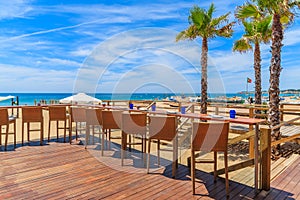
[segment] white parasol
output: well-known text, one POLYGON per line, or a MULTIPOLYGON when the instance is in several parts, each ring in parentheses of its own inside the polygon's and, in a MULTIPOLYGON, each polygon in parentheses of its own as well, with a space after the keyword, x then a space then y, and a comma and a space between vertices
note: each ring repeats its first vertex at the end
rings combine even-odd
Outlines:
POLYGON ((101 100, 94 97, 88 95, 84 93, 78 93, 78 94, 68 97, 62 99, 58 101, 61 103, 65 103, 66 104, 70 103, 75 104, 98 104, 103 102, 101 100))

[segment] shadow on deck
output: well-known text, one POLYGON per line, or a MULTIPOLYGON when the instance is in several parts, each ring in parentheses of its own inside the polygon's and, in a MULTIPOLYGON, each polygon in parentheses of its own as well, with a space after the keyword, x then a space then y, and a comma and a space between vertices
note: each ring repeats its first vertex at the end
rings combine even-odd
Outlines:
MULTIPOLYGON (((196 191, 197 195, 192 196, 192 189, 189 170, 185 165, 180 165, 177 172, 176 179, 171 179, 171 165, 164 168, 151 168, 151 174, 147 174, 145 169, 138 169, 137 173, 123 171, 119 162, 112 166, 108 166, 102 162, 100 162, 80 145, 70 145, 67 143, 58 143, 52 142, 47 145, 41 146, 25 146, 14 151, 0 152, 1 159, 0 166, 0 199, 70 199, 138 199, 196 199, 200 198, 211 199, 226 199, 224 179, 220 177, 216 183, 213 182, 213 176, 209 173, 198 170, 196 174, 198 179, 196 191)), ((269 193, 264 193, 256 194, 252 187, 232 181, 230 181, 230 199, 296 199, 300 198, 299 190, 300 182, 300 159, 298 158, 292 165, 272 182, 272 188, 269 193)))

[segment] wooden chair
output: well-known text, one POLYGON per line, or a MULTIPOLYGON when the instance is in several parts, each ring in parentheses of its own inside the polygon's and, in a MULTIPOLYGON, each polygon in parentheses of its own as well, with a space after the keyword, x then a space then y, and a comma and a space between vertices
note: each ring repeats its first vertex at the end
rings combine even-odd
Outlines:
MULTIPOLYGON (((141 113, 126 112, 122 113, 122 128, 121 126, 122 132, 121 153, 121 163, 122 167, 124 164, 125 151, 126 151, 127 144, 132 145, 141 145, 141 152, 144 153, 146 152, 146 144, 147 124, 147 117, 146 113, 141 113), (131 143, 131 141, 127 142, 127 135, 130 135, 141 138, 141 143, 131 143)), ((146 158, 143 154, 144 162, 145 164, 146 158)))
POLYGON ((70 145, 72 142, 72 124, 75 123, 75 126, 76 140, 78 139, 78 132, 79 130, 81 134, 82 129, 86 131, 86 127, 82 127, 82 123, 86 123, 86 112, 85 108, 81 107, 70 107, 70 112, 69 135, 70 145))
POLYGON ((157 141, 157 161, 159 166, 160 164, 160 140, 172 141, 173 143, 173 152, 172 173, 172 177, 175 177, 176 171, 177 166, 178 168, 178 145, 177 130, 176 132, 177 126, 177 120, 175 116, 150 116, 149 119, 149 130, 148 151, 147 173, 149 173, 150 159, 151 142, 156 139, 157 141))
POLYGON ((27 139, 29 143, 30 141, 30 132, 33 131, 40 131, 40 145, 43 145, 44 129, 43 117, 42 108, 41 106, 30 106, 28 107, 22 107, 22 146, 24 143, 24 123, 28 124, 27 125, 27 139), (30 124, 32 123, 40 123, 40 128, 34 129, 30 129, 30 124))
POLYGON ((8 109, 6 108, 1 108, 0 111, 0 146, 2 146, 2 127, 5 126, 6 126, 5 136, 5 150, 7 150, 7 148, 8 138, 9 134, 13 134, 14 138, 14 149, 16 146, 16 118, 14 117, 9 117, 8 113, 8 109), (13 124, 13 132, 9 132, 9 128, 10 124, 13 124))
MULTIPOLYGON (((97 109, 89 108, 87 109, 86 110, 86 121, 87 131, 86 138, 85 149, 87 145, 88 145, 90 133, 90 128, 92 128, 93 139, 93 143, 94 145, 94 140, 95 128, 98 127, 99 139, 102 132, 104 134, 102 130, 102 109, 96 108, 97 109)), ((102 140, 104 139, 102 135, 102 140)))
POLYGON ((228 168, 228 154, 227 150, 228 142, 229 122, 194 122, 193 125, 192 130, 191 153, 191 173, 193 194, 195 194, 195 163, 214 163, 214 181, 216 181, 217 175, 217 152, 224 152, 225 176, 226 193, 229 197, 229 191, 228 168), (214 151, 214 160, 195 160, 195 151, 214 151))
POLYGON ((56 127, 57 139, 58 141, 59 135, 59 129, 63 129, 64 131, 64 142, 66 142, 66 138, 67 122, 68 117, 67 114, 66 110, 66 106, 49 106, 49 119, 48 136, 48 142, 50 141, 50 137, 51 123, 52 121, 56 122, 56 127), (64 122, 64 126, 62 127, 59 126, 59 121, 60 121, 64 122))
MULTIPOLYGON (((107 137, 109 141, 109 145, 108 148, 110 148, 111 134, 111 130, 114 129, 121 129, 121 125, 122 121, 121 122, 122 115, 122 111, 110 110, 102 110, 102 127, 104 131, 104 133, 107 137)), ((103 157, 104 151, 104 138, 102 138, 101 142, 101 154, 103 157)))

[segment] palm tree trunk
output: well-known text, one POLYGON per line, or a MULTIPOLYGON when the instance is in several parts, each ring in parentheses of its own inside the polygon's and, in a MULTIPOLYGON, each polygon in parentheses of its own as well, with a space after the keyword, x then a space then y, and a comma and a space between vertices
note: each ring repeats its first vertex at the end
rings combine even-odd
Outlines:
POLYGON ((208 101, 207 92, 207 59, 208 49, 207 38, 205 37, 203 37, 202 44, 201 65, 202 69, 201 68, 202 73, 201 82, 201 104, 200 102, 201 108, 201 112, 202 114, 206 114, 207 112, 207 99, 208 101))
POLYGON ((254 62, 255 80, 255 104, 260 104, 262 103, 261 96, 262 95, 261 88, 261 62, 260 47, 258 42, 255 42, 254 57, 254 62))
MULTIPOLYGON (((281 69, 281 47, 283 46, 282 42, 283 38, 283 34, 282 25, 280 21, 280 15, 278 14, 274 14, 273 18, 272 31, 272 44, 271 48, 272 50, 272 54, 270 70, 270 81, 269 96, 270 100, 269 105, 269 111, 268 120, 270 124, 271 128, 273 128, 278 125, 280 124, 280 114, 279 105, 280 99, 279 95, 280 93, 279 84, 279 80, 281 69)), ((272 130, 272 140, 278 140, 281 138, 280 129, 281 128, 277 128, 277 129, 272 130)), ((279 146, 278 146, 274 153, 275 153, 275 156, 279 151, 279 146)))

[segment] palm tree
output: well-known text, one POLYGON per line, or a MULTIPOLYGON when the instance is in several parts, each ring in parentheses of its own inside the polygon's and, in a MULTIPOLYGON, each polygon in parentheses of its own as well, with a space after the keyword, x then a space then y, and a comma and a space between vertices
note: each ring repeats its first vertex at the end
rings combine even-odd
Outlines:
POLYGON ((232 36, 233 32, 232 27, 234 24, 234 22, 228 22, 229 13, 216 18, 212 16, 215 10, 214 4, 212 3, 207 11, 204 9, 197 7, 199 6, 194 6, 191 10, 188 19, 190 26, 185 30, 181 32, 177 35, 176 40, 177 41, 184 39, 188 39, 193 40, 198 37, 202 37, 202 42, 201 65, 201 71, 202 75, 201 80, 201 113, 206 114, 207 112, 207 66, 208 44, 208 39, 213 38, 217 36, 228 38, 232 36))
POLYGON ((297 7, 300 8, 300 1, 298 0, 254 0, 257 4, 260 9, 268 13, 273 16, 272 29, 272 42, 271 49, 272 55, 270 69, 270 79, 269 96, 270 100, 269 105, 269 113, 268 120, 272 129, 272 135, 276 141, 277 140, 281 139, 280 128, 276 128, 280 123, 280 116, 279 103, 280 99, 279 94, 280 94, 279 83, 280 73, 282 69, 281 66, 281 49, 283 45, 282 43, 284 31, 283 32, 284 25, 292 24, 294 17, 294 12, 293 8, 297 7))
POLYGON ((261 58, 260 43, 265 43, 265 44, 269 42, 271 38, 271 24, 272 16, 269 15, 265 17, 261 14, 258 14, 253 17, 252 12, 248 11, 253 11, 257 13, 260 13, 260 12, 256 6, 248 3, 238 8, 235 17, 242 21, 244 28, 245 32, 242 37, 242 38, 234 42, 233 51, 237 51, 243 53, 252 50, 254 44, 254 60, 255 82, 255 104, 262 104, 261 78, 261 58), (252 19, 247 21, 250 17, 252 19))

